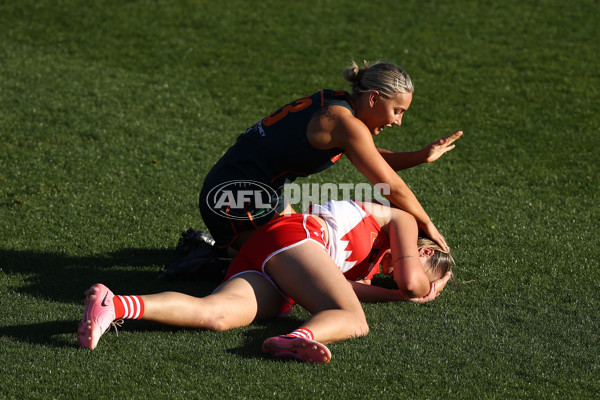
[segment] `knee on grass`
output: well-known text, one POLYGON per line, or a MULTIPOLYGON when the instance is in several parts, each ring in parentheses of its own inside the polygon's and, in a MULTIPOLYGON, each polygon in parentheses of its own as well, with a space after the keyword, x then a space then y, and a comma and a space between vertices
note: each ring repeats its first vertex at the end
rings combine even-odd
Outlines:
POLYGON ((367 322, 366 318, 363 313, 362 315, 352 315, 352 317, 347 319, 347 322, 343 325, 346 327, 347 337, 350 338, 355 338, 365 336, 369 333, 369 326, 367 322))
POLYGON ((363 319, 357 323, 355 327, 355 332, 354 337, 358 337, 365 336, 369 333, 369 326, 365 318, 361 318, 363 319))

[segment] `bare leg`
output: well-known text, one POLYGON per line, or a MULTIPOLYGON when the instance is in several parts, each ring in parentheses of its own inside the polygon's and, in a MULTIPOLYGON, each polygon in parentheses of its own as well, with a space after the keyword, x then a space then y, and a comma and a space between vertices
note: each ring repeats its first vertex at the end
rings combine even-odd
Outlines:
POLYGON ((253 273, 246 273, 229 280, 214 291, 211 295, 201 298, 175 292, 166 292, 157 294, 141 296, 145 307, 143 319, 171 325, 220 331, 248 325, 255 320, 268 318, 277 315, 284 300, 268 280, 259 274, 253 273))
POLYGON ((265 271, 272 276, 283 291, 295 300, 299 304, 313 314, 302 326, 312 331, 316 340, 323 343, 327 343, 368 334, 368 327, 362 307, 350 284, 323 248, 314 242, 307 242, 280 253, 272 257, 265 266, 265 271))

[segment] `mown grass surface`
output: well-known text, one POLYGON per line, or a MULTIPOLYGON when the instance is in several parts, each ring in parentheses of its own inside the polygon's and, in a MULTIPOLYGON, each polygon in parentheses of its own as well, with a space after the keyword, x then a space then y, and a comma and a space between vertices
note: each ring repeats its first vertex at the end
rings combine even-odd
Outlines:
MULTIPOLYGON (((508 1, 497 3, 471 1, 395 2, 314 1, 285 4, 279 2, 129 1, 88 2, 75 0, 23 1, 0 4, 0 358, 0 398, 158 397, 187 398, 586 398, 598 397, 600 365, 598 197, 599 178, 598 7, 593 1, 508 1), (416 84, 415 97, 401 128, 387 131, 376 139, 378 147, 411 151, 456 130, 466 131, 455 150, 436 163, 401 173, 451 244, 457 260, 458 288, 450 287, 431 304, 365 304, 371 331, 369 337, 332 344, 333 361, 325 367, 277 361, 264 357, 259 347, 265 337, 293 329, 308 314, 298 307, 289 318, 222 333, 181 330, 128 321, 118 335, 106 334, 95 352, 78 350, 75 335, 86 288, 99 280, 118 293, 149 293, 172 289, 203 296, 215 288, 212 283, 158 281, 155 273, 174 257, 173 248, 182 229, 202 226, 196 199, 205 174, 241 131, 283 104, 323 88, 346 89, 340 73, 349 59, 389 59, 405 66, 416 84)), ((332 169, 299 182, 365 182, 345 159, 332 169)))

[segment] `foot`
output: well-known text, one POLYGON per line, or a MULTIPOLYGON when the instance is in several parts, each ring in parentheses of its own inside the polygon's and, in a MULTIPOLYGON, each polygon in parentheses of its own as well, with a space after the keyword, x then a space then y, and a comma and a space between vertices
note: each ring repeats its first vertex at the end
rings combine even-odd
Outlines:
POLYGON ((223 279, 230 262, 229 260, 220 259, 216 257, 214 248, 205 243, 198 247, 182 258, 175 260, 161 271, 158 276, 160 279, 171 280, 181 279, 204 280, 209 280, 221 282, 223 279))
POLYGON ((176 247, 176 253, 180 256, 186 256, 199 247, 207 245, 213 248, 215 241, 212 236, 205 232, 204 231, 192 228, 189 228, 188 230, 182 233, 180 238, 176 247))
POLYGON ((275 357, 282 358, 291 358, 301 361, 324 364, 329 362, 331 358, 331 354, 328 348, 324 345, 316 341, 298 337, 278 336, 266 339, 263 343, 262 348, 263 352, 270 354, 275 357))
POLYGON ((114 295, 107 287, 102 284, 95 284, 85 293, 86 297, 84 315, 79 325, 78 334, 78 339, 80 346, 91 350, 96 347, 99 339, 110 327, 115 319, 115 312, 113 302, 114 295))

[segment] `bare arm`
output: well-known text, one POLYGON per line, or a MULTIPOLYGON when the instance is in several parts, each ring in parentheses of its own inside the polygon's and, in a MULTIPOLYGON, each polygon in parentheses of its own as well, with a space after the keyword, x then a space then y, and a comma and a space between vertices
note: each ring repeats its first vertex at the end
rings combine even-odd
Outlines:
POLYGON ((376 302, 399 301, 409 300, 407 296, 397 289, 389 289, 371 285, 354 281, 348 281, 350 282, 355 293, 361 302, 376 302))
POLYGON ((417 224, 412 216, 400 210, 393 210, 392 216, 387 228, 389 237, 392 257, 393 277, 400 290, 411 298, 417 298, 425 296, 430 292, 430 285, 429 280, 421 262, 419 251, 417 246, 418 230, 417 224))
POLYGON ((389 188, 389 193, 385 195, 391 203, 413 215, 419 226, 427 235, 444 249, 448 249, 446 242, 425 211, 411 190, 392 168, 376 148, 368 128, 362 121, 354 117, 350 111, 340 106, 331 106, 314 115, 309 124, 307 132, 307 139, 312 146, 319 149, 341 148, 356 168, 373 184, 386 183, 389 188))
POLYGON ((398 171, 416 166, 425 163, 429 163, 435 161, 447 152, 455 148, 454 142, 463 135, 463 131, 458 131, 450 135, 434 142, 419 151, 411 152, 395 152, 383 149, 378 149, 379 153, 394 171, 398 171))
POLYGON ((335 136, 339 142, 339 146, 344 149, 346 155, 357 169, 373 184, 384 183, 388 185, 390 193, 385 196, 391 203, 414 216, 420 228, 433 240, 439 244, 442 248, 447 249, 448 247, 444 238, 437 229, 411 190, 392 168, 376 148, 370 133, 361 121, 353 117, 343 119, 334 130, 335 136))
POLYGON ((434 300, 438 297, 451 275, 449 272, 442 278, 430 284, 430 291, 425 296, 413 298, 409 297, 399 290, 387 289, 355 281, 349 281, 360 302, 390 302, 405 301, 419 303, 423 303, 434 300))
POLYGON ((388 275, 392 275, 401 292, 405 296, 401 300, 421 302, 433 300, 444 287, 451 275, 450 273, 430 283, 422 264, 417 244, 418 236, 418 230, 416 222, 413 216, 401 210, 384 206, 380 204, 368 202, 358 202, 375 220, 378 225, 389 235, 390 250, 381 258, 381 271, 388 275), (435 285, 435 291, 432 295, 432 284, 435 285))
MULTIPOLYGON (((422 303, 434 300, 442 291, 453 274, 449 271, 443 276, 431 282, 419 272, 419 268, 415 264, 416 257, 398 257, 398 251, 414 252, 411 243, 416 246, 418 232, 414 231, 415 222, 412 216, 401 210, 387 207, 380 204, 367 202, 359 202, 374 219, 381 228, 388 233, 391 246, 396 250, 395 255, 391 249, 386 252, 381 260, 381 272, 387 275, 392 275, 399 288, 422 286, 423 292, 428 282, 429 288, 428 293, 420 297, 415 293, 406 293, 402 290, 393 290, 374 286, 370 289, 371 279, 351 282, 353 288, 359 299, 364 302, 391 301, 406 301, 422 303), (413 282, 406 284, 402 284, 401 279, 406 279, 413 282), (394 273, 395 269, 400 269, 402 273, 394 273)), ((422 264, 420 271, 424 271, 422 264)))
POLYGON ((424 158, 420 151, 410 152, 394 152, 389 150, 378 148, 377 150, 383 158, 393 170, 398 171, 411 168, 418 165, 424 163, 424 158))

